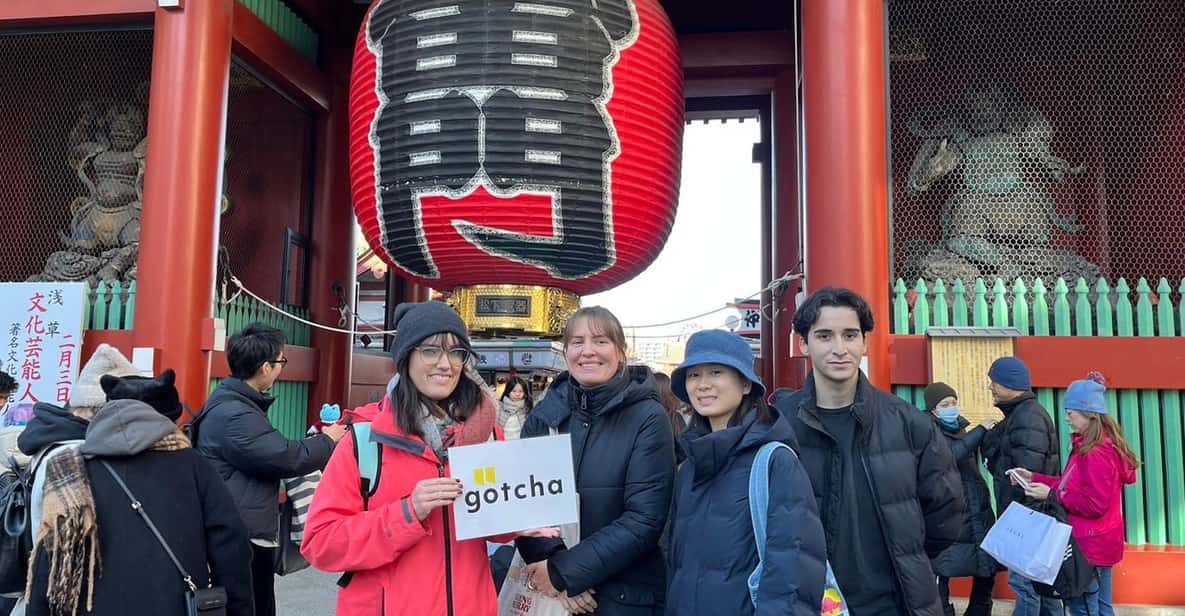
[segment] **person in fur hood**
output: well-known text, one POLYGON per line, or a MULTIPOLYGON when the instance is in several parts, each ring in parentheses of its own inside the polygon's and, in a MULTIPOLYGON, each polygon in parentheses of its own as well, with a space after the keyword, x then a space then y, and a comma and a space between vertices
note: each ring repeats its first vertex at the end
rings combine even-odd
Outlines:
POLYGON ((44 498, 36 536, 37 546, 31 561, 26 613, 31 616, 152 614, 183 616, 186 612, 184 579, 163 547, 129 502, 118 481, 125 482, 185 569, 199 587, 220 586, 226 588, 228 615, 249 616, 254 613, 250 573, 250 550, 246 532, 229 492, 214 469, 196 452, 171 418, 180 415, 178 400, 172 370, 155 379, 106 375, 100 378, 101 389, 111 400, 99 407, 87 427, 82 445, 66 449, 46 463, 44 498))

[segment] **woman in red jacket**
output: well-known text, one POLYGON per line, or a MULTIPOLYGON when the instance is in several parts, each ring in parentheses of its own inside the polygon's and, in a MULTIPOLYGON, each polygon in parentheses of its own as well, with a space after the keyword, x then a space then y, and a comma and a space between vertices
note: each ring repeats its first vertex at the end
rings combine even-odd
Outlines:
POLYGON ((1066 602, 1072 615, 1113 616, 1112 597, 1112 567, 1122 559, 1125 535, 1122 501, 1123 486, 1134 484, 1139 463, 1124 438, 1121 427, 1108 415, 1103 377, 1098 373, 1091 373, 1086 380, 1075 381, 1068 389, 1064 405, 1072 433, 1073 448, 1063 475, 1053 476, 1017 469, 1018 474, 1028 483, 1026 494, 1040 500, 1054 498, 1066 509, 1074 536, 1078 541, 1087 560, 1098 568, 1098 576, 1087 595, 1066 602))
MULTIPOLYGON (((377 492, 365 500, 361 494, 358 462, 351 432, 329 461, 310 508, 301 552, 311 564, 322 571, 349 572, 348 580, 339 592, 336 613, 340 616, 495 616, 499 611, 484 539, 456 541, 449 507, 462 493, 461 481, 449 477, 447 452, 450 447, 484 443, 502 436, 496 425, 497 411, 492 394, 468 364, 473 353, 464 323, 452 309, 440 302, 400 305, 395 314, 398 331, 392 351, 400 379, 383 402, 353 411, 355 419, 371 421, 371 439, 381 445, 377 492)), ((501 542, 513 540, 513 536, 490 539, 501 542)))

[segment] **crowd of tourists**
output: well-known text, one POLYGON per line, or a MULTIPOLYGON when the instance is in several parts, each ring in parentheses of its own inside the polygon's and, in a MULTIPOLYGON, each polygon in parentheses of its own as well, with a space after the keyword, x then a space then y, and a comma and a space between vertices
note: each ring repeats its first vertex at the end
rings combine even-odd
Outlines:
MULTIPOLYGON (((274 579, 290 556, 279 495, 292 478, 320 476, 304 524, 300 555, 319 570, 339 574, 338 615, 496 616, 500 580, 491 569, 491 544, 502 543, 525 562, 519 580, 569 613, 606 616, 759 614, 954 615, 949 580, 972 578, 967 616, 988 616, 1002 565, 981 547, 998 518, 1015 502, 1041 512, 1056 504, 1090 568, 1090 582, 1075 596, 1059 598, 1017 570, 1008 573, 1017 615, 1112 614, 1112 568, 1123 556, 1122 487, 1135 481, 1138 464, 1107 404, 1105 382, 1098 373, 1070 384, 1059 410, 1073 437, 1064 468, 1053 415, 1037 401, 1028 367, 1015 356, 996 359, 984 379, 999 414, 966 413, 954 386, 933 382, 924 392, 926 411, 872 385, 860 369, 875 319, 865 299, 846 289, 826 288, 806 298, 794 316, 795 342, 814 368, 801 391, 769 391, 759 377, 748 341, 727 331, 701 331, 688 338, 683 362, 668 376, 628 363, 625 332, 611 311, 584 307, 569 318, 561 336, 567 366, 537 402, 527 379, 506 381, 499 397, 474 369, 474 348, 463 320, 440 301, 400 305, 391 353, 397 375, 380 401, 348 412, 349 422, 326 422, 306 438, 288 439, 269 422, 270 390, 286 366, 285 341, 279 330, 255 324, 228 339, 229 372, 197 413, 184 412, 170 370, 147 378, 114 348, 102 344, 82 369, 65 408, 42 402, 5 456, 28 501, 27 541, 2 544, 0 579, 19 572, 19 589, 4 588, 13 614, 276 614, 274 579), (571 439, 579 515, 578 542, 547 528, 478 539, 457 540, 450 511, 465 486, 449 472, 449 449, 458 446, 564 434, 571 439), (375 448, 375 472, 363 452, 375 448)), ((13 389, 12 379, 0 374, 0 389, 13 389)))

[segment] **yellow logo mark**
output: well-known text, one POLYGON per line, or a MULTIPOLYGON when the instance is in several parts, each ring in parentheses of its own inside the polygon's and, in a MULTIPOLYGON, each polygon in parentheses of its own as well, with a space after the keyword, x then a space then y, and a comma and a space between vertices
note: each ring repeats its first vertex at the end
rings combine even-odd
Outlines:
POLYGON ((484 468, 479 468, 474 470, 474 480, 477 485, 492 485, 496 484, 496 471, 494 467, 486 467, 484 468))

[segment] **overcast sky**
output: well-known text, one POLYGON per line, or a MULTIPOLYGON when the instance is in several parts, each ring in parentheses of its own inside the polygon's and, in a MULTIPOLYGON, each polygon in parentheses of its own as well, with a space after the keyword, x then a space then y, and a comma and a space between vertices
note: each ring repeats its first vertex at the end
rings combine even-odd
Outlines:
MULTIPOLYGON (((752 145, 761 137, 756 120, 726 123, 716 121, 706 124, 697 121, 685 127, 683 150, 682 181, 675 225, 663 251, 651 266, 634 279, 612 290, 584 297, 582 305, 602 305, 614 312, 626 327, 672 321, 709 311, 735 299, 753 294, 760 289, 760 167, 752 163, 752 145)), ((722 327, 727 316, 737 314, 729 309, 694 321, 704 328, 722 327)), ((637 336, 677 334, 685 325, 640 329, 635 332, 637 336)))

